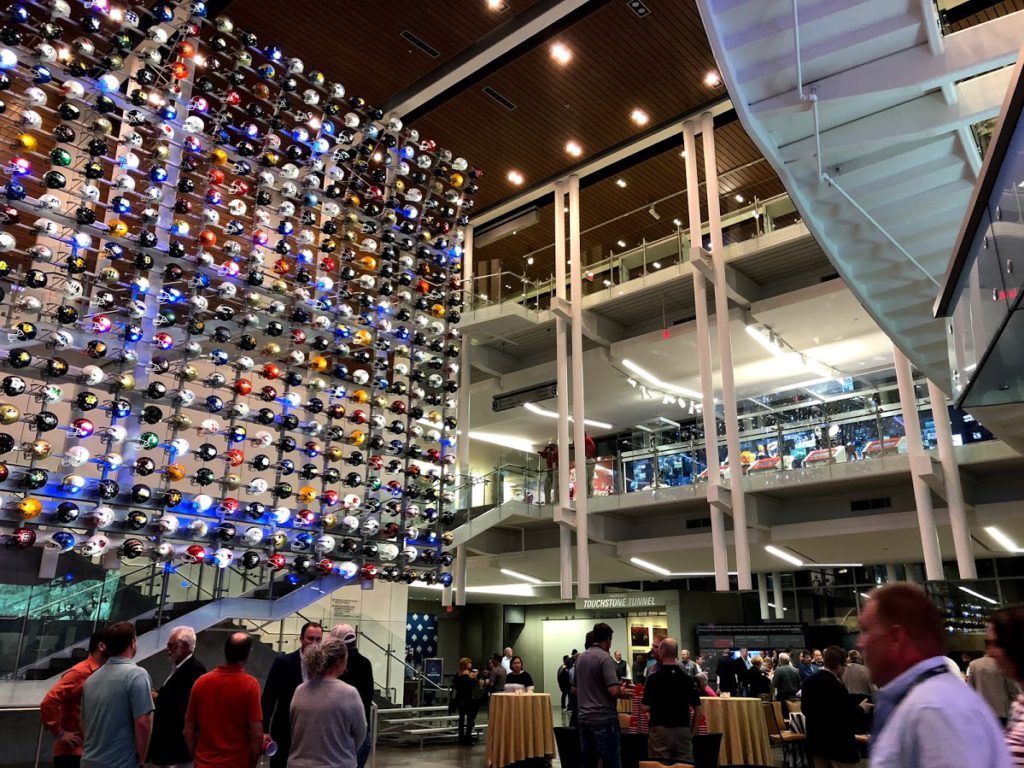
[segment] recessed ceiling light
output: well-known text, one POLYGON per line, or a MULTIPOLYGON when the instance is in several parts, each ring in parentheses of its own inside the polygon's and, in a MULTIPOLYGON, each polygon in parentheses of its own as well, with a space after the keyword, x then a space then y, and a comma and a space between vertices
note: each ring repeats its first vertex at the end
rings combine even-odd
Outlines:
POLYGON ((489 9, 495 11, 499 11, 503 10, 506 6, 504 0, 487 0, 487 5, 489 9))
POLYGON ((711 87, 715 87, 721 84, 721 80, 719 74, 715 71, 709 71, 706 75, 704 79, 705 84, 711 87))
POLYGON ((617 179, 615 183, 618 187, 623 188, 627 187, 627 183, 624 179, 621 178, 617 179))
POLYGON ((676 227, 680 227, 682 226, 682 222, 680 219, 676 218, 677 219, 673 219, 673 223, 676 227))
POLYGON ((520 172, 516 170, 511 170, 507 175, 508 181, 514 185, 519 186, 524 183, 524 177, 520 172))
POLYGON ((737 193, 734 197, 735 201, 737 202, 742 203, 746 200, 742 194, 737 193))
POLYGON ((610 287, 612 284, 610 280, 606 279, 603 282, 605 286, 606 287, 610 287))
POLYGON ((620 241, 617 241, 617 245, 621 248, 625 248, 626 246, 626 242, 622 240, 618 240, 620 241))
POLYGON ((526 261, 527 265, 533 265, 534 263, 534 257, 530 256, 531 257, 527 257, 526 261))
POLYGON ((382 161, 383 157, 381 153, 379 152, 375 152, 372 156, 372 160, 376 163, 380 163, 382 161))
POLYGON ((655 269, 660 269, 662 265, 661 265, 659 261, 654 261, 651 266, 655 269))
POLYGON ((575 141, 570 140, 565 146, 565 151, 573 157, 577 157, 581 156, 583 151, 581 146, 575 141))
POLYGON ((551 46, 550 53, 551 57, 558 63, 562 65, 568 64, 572 57, 572 52, 564 43, 556 42, 551 46))
POLYGON ((649 117, 646 112, 636 107, 630 114, 630 118, 636 125, 641 126, 646 125, 649 121, 649 117))
POLYGON ((685 150, 681 150, 683 151, 680 151, 679 155, 681 158, 685 158, 687 156, 687 152, 685 150))

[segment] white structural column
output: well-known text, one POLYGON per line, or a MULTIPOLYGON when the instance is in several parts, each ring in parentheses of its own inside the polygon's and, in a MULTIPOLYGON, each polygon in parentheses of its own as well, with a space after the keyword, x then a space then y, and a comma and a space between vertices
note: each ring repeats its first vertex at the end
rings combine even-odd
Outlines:
MULTIPOLYGON (((468 514, 472 507, 472 479, 470 471, 469 456, 471 362, 472 346, 467 340, 463 338, 460 374, 460 394, 457 410, 458 431, 456 447, 456 455, 459 481, 462 491, 458 500, 468 514)), ((473 284, 474 268, 474 233, 472 225, 465 227, 465 238, 463 244, 462 271, 462 282, 464 291, 474 292, 473 284)), ((455 585, 455 605, 465 605, 466 552, 464 543, 456 546, 456 566, 453 580, 455 585)), ((446 607, 452 604, 451 589, 444 589, 442 593, 442 604, 446 607)))
POLYGON ((977 578, 977 569, 971 546, 971 541, 959 469, 955 454, 945 394, 929 379, 928 388, 936 434, 939 456, 943 471, 945 494, 960 579, 972 580, 977 578))
POLYGON ((783 596, 782 580, 781 573, 777 572, 773 572, 772 577, 773 593, 775 609, 775 615, 776 619, 783 619, 785 610, 783 596))
POLYGON ((589 488, 587 482, 583 364, 582 301, 582 285, 579 177, 574 175, 569 178, 569 235, 571 295, 571 349, 574 458, 576 479, 575 486, 575 521, 577 541, 577 596, 590 597, 588 524, 587 513, 589 488))
POLYGON ((758 574, 758 590, 760 614, 762 620, 770 620, 771 618, 767 587, 767 581, 768 575, 762 572, 758 574))
MULTIPOLYGON (((706 280, 701 271, 695 268, 692 273, 695 305, 699 370, 702 399, 702 415, 705 438, 709 496, 720 488, 720 474, 708 313, 706 280)), ((700 205, 696 155, 695 124, 688 120, 683 127, 688 215, 690 227, 690 248, 691 258, 702 250, 700 205)), ((719 504, 711 503, 710 508, 713 556, 716 590, 725 592, 729 590, 728 559, 725 532, 724 512, 719 504)))
MULTIPOLYGON (((558 501, 554 509, 554 520, 559 526, 560 568, 560 592, 562 599, 572 599, 572 523, 565 511, 568 507, 569 469, 569 438, 568 415, 569 395, 567 321, 561 314, 555 312, 556 348, 556 378, 558 418, 557 425, 557 439, 558 461, 555 485, 558 501)), ((566 241, 565 218, 565 183, 560 181, 555 184, 554 218, 555 266, 556 271, 555 288, 556 299, 566 301, 566 241)))
POLYGON ((739 590, 752 590, 752 584, 740 448, 738 416, 735 395, 728 306, 727 285, 719 201, 718 175, 714 141, 714 119, 712 113, 704 113, 701 119, 709 225, 713 266, 716 322, 719 350, 719 360, 730 473, 731 505, 734 528, 734 544, 739 590))
POLYGON ((893 348, 895 368, 903 418, 920 534, 925 565, 925 574, 927 581, 940 580, 944 577, 930 489, 922 475, 930 474, 930 458, 924 451, 910 362, 895 344, 893 348))

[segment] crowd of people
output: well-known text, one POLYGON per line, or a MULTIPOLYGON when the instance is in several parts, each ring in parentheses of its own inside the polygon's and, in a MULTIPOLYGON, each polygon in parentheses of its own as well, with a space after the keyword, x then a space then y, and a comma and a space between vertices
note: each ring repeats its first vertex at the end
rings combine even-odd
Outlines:
POLYGON ((254 768, 266 754, 273 768, 311 768, 325 765, 364 768, 372 745, 368 727, 373 688, 372 665, 356 648, 356 633, 350 624, 337 624, 325 638, 322 625, 308 621, 301 629, 299 650, 276 657, 263 686, 246 669, 254 642, 247 632, 231 632, 223 646, 223 663, 209 672, 195 656, 196 633, 184 625, 171 630, 166 648, 171 670, 157 691, 148 672, 134 663, 138 643, 133 624, 121 621, 96 632, 90 640, 88 657, 67 671, 43 699, 40 709, 43 726, 54 736, 53 765, 57 768, 135 768, 143 765, 206 768, 254 768))

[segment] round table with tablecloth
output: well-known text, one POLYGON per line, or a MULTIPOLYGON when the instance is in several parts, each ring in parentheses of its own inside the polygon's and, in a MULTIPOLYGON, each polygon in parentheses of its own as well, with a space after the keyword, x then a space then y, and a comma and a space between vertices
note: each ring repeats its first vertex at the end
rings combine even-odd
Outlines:
POLYGON ((773 761, 761 700, 757 698, 733 697, 724 698, 712 697, 701 697, 703 714, 706 718, 708 733, 723 733, 719 762, 723 765, 752 764, 770 765, 773 761))
POLYGON ((497 693, 491 695, 488 706, 487 747, 487 768, 499 768, 528 759, 554 757, 555 751, 551 696, 544 693, 497 693))

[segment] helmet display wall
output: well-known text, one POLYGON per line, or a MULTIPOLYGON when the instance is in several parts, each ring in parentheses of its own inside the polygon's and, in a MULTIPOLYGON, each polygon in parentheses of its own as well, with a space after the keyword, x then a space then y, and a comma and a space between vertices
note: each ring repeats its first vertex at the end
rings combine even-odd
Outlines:
POLYGON ((0 288, 8 331, 0 340, 0 525, 6 547, 40 547, 138 562, 205 563, 223 569, 289 571, 302 580, 328 574, 449 585, 459 361, 462 237, 480 174, 474 167, 305 64, 221 17, 208 19, 205 2, 114 5, 53 1, 9 5, 0 21, 0 123, 9 139, 1 149, 0 288))

